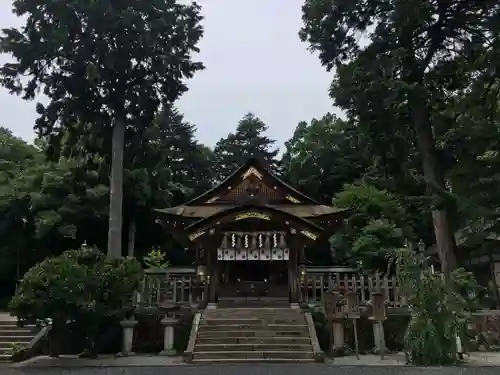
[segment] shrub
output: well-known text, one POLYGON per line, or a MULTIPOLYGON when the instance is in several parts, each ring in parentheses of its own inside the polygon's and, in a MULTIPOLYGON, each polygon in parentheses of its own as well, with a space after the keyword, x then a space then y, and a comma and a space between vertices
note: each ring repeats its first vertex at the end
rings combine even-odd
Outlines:
POLYGON ((86 344, 85 354, 94 357, 97 353, 97 338, 105 323, 111 319, 122 319, 133 310, 132 300, 133 294, 137 288, 142 277, 142 269, 139 262, 133 258, 108 259, 98 249, 86 247, 78 250, 70 250, 57 257, 49 258, 31 268, 24 276, 16 292, 9 305, 11 311, 21 319, 33 321, 39 320, 52 319, 52 336, 55 341, 50 345, 53 356, 59 354, 60 350, 58 343, 60 334, 68 321, 74 321, 82 329, 86 344))
POLYGON ((445 280, 442 274, 434 273, 432 269, 428 267, 424 256, 409 249, 402 249, 390 260, 396 262, 399 270, 398 278, 402 291, 406 296, 411 316, 404 340, 406 352, 408 353, 410 362, 415 365, 444 365, 456 362, 456 336, 462 335, 471 316, 471 311, 477 304, 476 297, 480 289, 471 274, 461 269, 455 270, 451 275, 449 280, 445 280))

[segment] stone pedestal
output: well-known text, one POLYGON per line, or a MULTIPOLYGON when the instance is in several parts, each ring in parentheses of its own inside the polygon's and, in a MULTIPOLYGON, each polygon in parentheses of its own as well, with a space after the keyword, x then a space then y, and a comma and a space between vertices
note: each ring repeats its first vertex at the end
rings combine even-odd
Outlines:
POLYGON ((134 328, 138 323, 135 319, 125 320, 120 322, 120 324, 123 329, 122 346, 122 350, 120 353, 121 356, 126 356, 133 355, 132 349, 133 341, 133 334, 134 328))
POLYGON ((174 348, 174 328, 178 321, 177 319, 173 318, 166 317, 160 321, 164 327, 164 346, 163 350, 159 353, 160 355, 171 356, 175 356, 176 352, 174 348))
POLYGON ((332 327, 333 343, 331 350, 332 356, 337 357, 344 356, 350 354, 349 348, 345 342, 344 329, 344 325, 345 321, 341 320, 335 321, 335 319, 332 323, 332 327))
POLYGON ((374 344, 375 346, 373 351, 375 355, 376 354, 385 353, 389 353, 389 351, 386 346, 385 341, 385 336, 384 332, 383 323, 379 321, 373 321, 374 344))
POLYGON ((342 322, 334 322, 333 325, 333 336, 334 340, 333 347, 334 349, 343 348, 345 344, 344 337, 344 327, 342 322))

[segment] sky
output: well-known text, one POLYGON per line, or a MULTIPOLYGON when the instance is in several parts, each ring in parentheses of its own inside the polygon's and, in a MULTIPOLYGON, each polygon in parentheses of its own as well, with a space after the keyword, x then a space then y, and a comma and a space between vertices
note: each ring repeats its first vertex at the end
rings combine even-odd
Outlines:
MULTIPOLYGON (((197 126, 197 136, 200 141, 210 146, 235 129, 239 120, 248 112, 252 112, 268 125, 268 136, 278 141, 280 146, 291 136, 298 122, 323 116, 327 112, 336 112, 328 95, 328 89, 334 73, 327 73, 320 63, 318 58, 307 50, 307 44, 300 41, 297 34, 301 26, 301 6, 305 0, 198 0, 203 8, 205 34, 199 45, 201 52, 196 58, 204 63, 207 68, 188 82, 189 91, 178 101, 177 106, 184 114, 186 120, 197 126)), ((10 128, 17 135, 28 141, 32 141, 34 137, 33 127, 36 117, 35 102, 26 102, 18 97, 10 95, 4 88, 0 86, 0 125, 10 128)), ((3 6, 0 15, 0 28, 20 26, 23 22, 3 6)), ((8 60, 8 56, 0 56, 0 64, 8 60)), ((11 0, 0 0, 1 4, 11 3, 11 0)))

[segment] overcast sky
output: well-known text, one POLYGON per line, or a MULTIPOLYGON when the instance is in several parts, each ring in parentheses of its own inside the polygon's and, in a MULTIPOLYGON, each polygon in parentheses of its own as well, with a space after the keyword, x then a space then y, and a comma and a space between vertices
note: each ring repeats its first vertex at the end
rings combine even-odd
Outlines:
MULTIPOLYGON (((203 7, 205 34, 199 46, 201 50, 199 58, 207 68, 188 83, 189 90, 177 104, 187 120, 198 127, 198 138, 203 142, 211 145, 229 132, 234 130, 239 119, 247 112, 252 111, 269 126, 268 135, 282 143, 288 139, 299 121, 321 116, 328 111, 335 112, 327 92, 333 76, 321 67, 318 58, 307 51, 307 45, 299 41, 297 33, 301 25, 301 6, 304 0, 199 0, 203 7)), ((17 135, 30 141, 34 138, 33 126, 36 115, 34 102, 25 102, 0 87, 0 125, 8 127, 17 135)), ((0 0, 0 28, 20 25, 21 21, 8 10, 11 0, 0 0)), ((6 62, 6 57, 1 55, 0 62, 6 62)))

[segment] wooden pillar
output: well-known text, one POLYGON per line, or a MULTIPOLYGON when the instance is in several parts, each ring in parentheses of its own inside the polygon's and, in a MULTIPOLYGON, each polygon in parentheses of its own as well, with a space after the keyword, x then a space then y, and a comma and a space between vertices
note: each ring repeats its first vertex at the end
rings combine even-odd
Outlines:
POLYGON ((199 251, 203 253, 199 260, 201 264, 204 264, 206 268, 206 277, 204 285, 203 300, 205 302, 210 302, 210 281, 208 276, 210 276, 210 262, 209 255, 206 250, 201 251, 201 247, 199 251))
POLYGON ((217 258, 217 255, 215 251, 212 252, 213 257, 212 259, 214 272, 213 275, 213 302, 217 304, 219 296, 220 290, 220 267, 221 265, 217 258))
POLYGON ((289 294, 290 304, 297 304, 299 301, 298 268, 298 256, 299 248, 296 244, 294 236, 288 235, 287 242, 290 253, 290 258, 288 262, 288 274, 289 294))
POLYGON ((216 303, 217 283, 217 277, 218 273, 216 269, 217 265, 216 259, 214 259, 214 252, 212 251, 208 251, 207 255, 208 265, 207 264, 208 272, 209 276, 210 274, 209 285, 209 289, 208 304, 212 304, 216 303))

